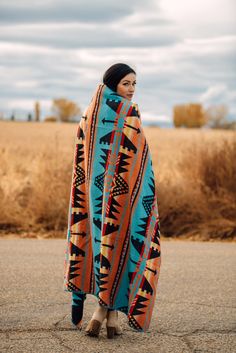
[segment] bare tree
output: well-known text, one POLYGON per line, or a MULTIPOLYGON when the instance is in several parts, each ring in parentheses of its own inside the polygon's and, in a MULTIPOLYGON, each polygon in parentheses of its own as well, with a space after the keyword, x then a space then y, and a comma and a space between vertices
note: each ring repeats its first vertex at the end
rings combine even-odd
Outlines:
POLYGON ((223 128, 228 124, 227 117, 228 112, 228 108, 226 105, 222 104, 218 105, 216 105, 210 106, 207 110, 206 108, 205 114, 206 120, 208 125, 213 128, 223 128))
POLYGON ((37 102, 35 102, 35 110, 34 108, 35 121, 38 121, 36 122, 40 121, 40 104, 37 100, 37 102))

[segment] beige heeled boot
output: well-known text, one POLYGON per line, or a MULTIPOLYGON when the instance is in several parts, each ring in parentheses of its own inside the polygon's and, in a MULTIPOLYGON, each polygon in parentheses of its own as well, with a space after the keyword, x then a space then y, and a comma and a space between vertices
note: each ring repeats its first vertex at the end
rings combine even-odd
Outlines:
POLYGON ((108 310, 99 304, 99 306, 98 306, 93 314, 93 315, 86 328, 85 331, 89 336, 94 336, 98 337, 102 326, 102 324, 107 315, 107 312, 108 310))
POLYGON ((122 330, 121 327, 118 322, 118 311, 114 310, 107 312, 107 320, 106 324, 107 334, 107 338, 114 338, 114 335, 120 335, 122 334, 122 330))

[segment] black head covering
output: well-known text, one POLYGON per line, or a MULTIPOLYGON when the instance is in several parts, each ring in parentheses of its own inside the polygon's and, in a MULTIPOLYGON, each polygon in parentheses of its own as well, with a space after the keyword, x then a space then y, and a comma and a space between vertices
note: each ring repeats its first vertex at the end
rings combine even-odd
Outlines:
POLYGON ((136 74, 136 73, 131 67, 126 64, 122 63, 118 63, 113 65, 107 69, 103 76, 103 83, 109 87, 112 90, 116 92, 117 86, 121 79, 125 76, 130 73, 132 73, 136 74))

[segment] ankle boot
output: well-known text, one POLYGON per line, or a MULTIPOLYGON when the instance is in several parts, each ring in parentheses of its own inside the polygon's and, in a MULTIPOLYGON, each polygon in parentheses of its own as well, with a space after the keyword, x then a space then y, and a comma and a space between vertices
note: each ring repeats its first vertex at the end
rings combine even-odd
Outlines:
POLYGON ((107 315, 107 309, 102 306, 99 303, 99 305, 93 314, 93 315, 85 330, 86 333, 90 336, 94 336, 98 337, 102 326, 102 324, 107 315))
POLYGON ((106 325, 107 333, 107 338, 114 338, 115 335, 120 335, 122 334, 122 330, 118 322, 118 311, 114 310, 109 310, 107 314, 107 321, 106 325))

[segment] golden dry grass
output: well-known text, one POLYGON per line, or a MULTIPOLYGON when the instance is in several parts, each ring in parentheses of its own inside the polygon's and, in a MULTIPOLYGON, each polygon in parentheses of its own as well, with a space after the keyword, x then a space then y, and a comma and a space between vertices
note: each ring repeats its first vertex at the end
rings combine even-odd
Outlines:
MULTIPOLYGON (((151 127, 144 127, 144 132, 149 144, 152 157, 157 187, 161 229, 162 234, 167 237, 194 237, 203 239, 224 238, 231 239, 236 237, 236 188, 235 184, 236 166, 236 137, 233 131, 186 129, 162 129, 151 127)), ((56 123, 14 122, 0 121, 0 156, 1 170, 0 199, 0 225, 2 232, 24 232, 28 235, 38 234, 43 232, 49 235, 56 234, 65 237, 66 233, 69 198, 75 137, 77 129, 77 124, 56 123)))

